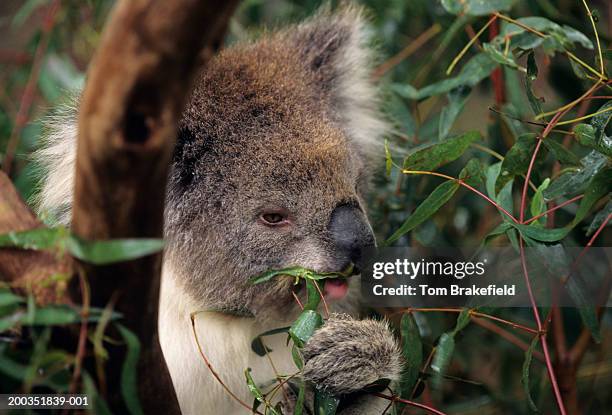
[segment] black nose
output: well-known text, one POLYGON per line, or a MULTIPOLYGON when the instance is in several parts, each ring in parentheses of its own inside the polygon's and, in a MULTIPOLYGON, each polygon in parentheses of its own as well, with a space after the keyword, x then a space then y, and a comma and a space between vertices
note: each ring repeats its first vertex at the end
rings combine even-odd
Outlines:
POLYGON ((362 257, 364 249, 375 245, 375 240, 370 226, 363 212, 357 206, 345 204, 337 207, 333 210, 328 226, 329 232, 337 250, 339 256, 354 263, 358 268, 362 268, 362 257))

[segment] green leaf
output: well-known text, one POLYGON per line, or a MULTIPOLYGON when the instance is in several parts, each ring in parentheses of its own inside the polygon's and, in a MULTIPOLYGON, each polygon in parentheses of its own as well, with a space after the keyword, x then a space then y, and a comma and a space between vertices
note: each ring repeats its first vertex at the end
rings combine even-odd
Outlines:
MULTIPOLYGON (((513 184, 514 180, 511 180, 505 184, 495 199, 498 204, 511 214, 512 214, 514 209, 513 204, 514 200, 512 194, 513 184)), ((507 217, 504 213, 500 212, 500 214, 504 220, 512 220, 507 217)))
POLYGON ((504 22, 499 35, 491 43, 504 44, 506 38, 510 38, 510 48, 513 49, 529 50, 541 46, 548 55, 554 55, 555 52, 562 52, 572 50, 578 44, 588 49, 593 49, 593 44, 584 34, 569 26, 562 26, 547 19, 542 17, 531 16, 517 19, 516 20, 526 26, 548 35, 543 38, 513 23, 504 22))
POLYGON ((470 315, 471 310, 468 308, 464 308, 461 312, 457 318, 456 325, 452 332, 453 336, 457 334, 458 332, 462 330, 470 323, 471 319, 471 313, 470 315))
POLYGON ((311 310, 316 311, 318 307, 321 300, 320 289, 318 291, 316 284, 319 283, 315 280, 306 279, 307 296, 307 302, 304 306, 304 310, 311 310))
POLYGON ((522 370, 522 375, 521 382, 523 386, 527 399, 529 406, 533 411, 538 412, 539 411, 531 395, 530 384, 529 378, 533 352, 538 342, 538 338, 536 335, 533 339, 528 349, 526 350, 522 370))
POLYGON ((69 232, 64 227, 59 227, 57 228, 38 228, 26 231, 16 232, 11 232, 7 234, 0 235, 0 247, 8 247, 24 249, 39 250, 46 250, 54 248, 62 249, 69 232))
POLYGON ((269 352, 273 351, 269 348, 264 346, 262 339, 264 337, 282 333, 287 333, 290 327, 283 327, 279 328, 273 329, 260 334, 252 340, 251 345, 251 349, 259 356, 265 356, 266 350, 269 352))
POLYGON ((87 241, 71 234, 67 242, 67 248, 73 256, 83 261, 97 265, 102 265, 132 260, 139 258, 161 251, 164 246, 164 241, 161 239, 150 238, 124 239, 97 241, 87 241))
POLYGON ((112 414, 107 404, 104 400, 102 396, 98 392, 95 383, 92 378, 87 372, 83 372, 82 376, 83 380, 84 391, 91 401, 90 405, 93 413, 97 415, 112 415, 112 414))
POLYGON ((402 236, 422 223, 430 217, 442 207, 454 194, 460 186, 456 181, 449 180, 439 185, 415 210, 401 226, 389 237, 385 243, 387 245, 397 240, 402 236))
MULTIPOLYGON (((542 214, 546 209, 546 204, 543 196, 543 192, 548 186, 550 182, 550 178, 546 178, 543 182, 537 189, 531 201, 530 210, 532 217, 542 214)), ((546 220, 546 216, 544 216, 534 222, 537 223, 544 224, 546 220)))
POLYGON ((568 234, 571 229, 565 228, 561 228, 549 229, 533 227, 533 226, 519 224, 515 223, 511 223, 513 227, 517 229, 521 235, 534 240, 544 242, 555 242, 559 241, 564 238, 568 234))
POLYGON ((443 165, 447 164, 459 158, 469 148, 470 144, 482 138, 478 131, 474 131, 453 137, 443 141, 430 144, 410 153, 405 159, 403 165, 404 169, 415 170, 432 171, 443 165))
POLYGON ((536 64, 534 52, 532 51, 528 54, 527 65, 527 71, 525 79, 526 85, 526 93, 531 107, 535 115, 542 113, 542 98, 536 96, 534 92, 532 83, 537 78, 538 72, 537 64, 536 64))
POLYGON ((520 135, 514 144, 506 154, 502 163, 500 173, 497 179, 495 187, 495 191, 498 192, 511 180, 517 175, 523 174, 527 169, 530 162, 533 151, 536 145, 536 135, 531 133, 529 133, 520 135))
POLYGON ((19 232, 11 232, 0 236, 0 247, 11 247, 36 250, 47 250, 54 249, 63 252, 66 248, 75 258, 97 265, 101 265, 135 259, 160 251, 164 246, 163 240, 147 238, 133 239, 123 239, 100 241, 87 241, 70 234, 64 226, 54 228, 40 228, 19 232))
POLYGON ((22 297, 14 294, 11 290, 7 289, 0 289, 0 307, 4 307, 13 305, 17 304, 21 304, 25 302, 25 299, 22 297))
POLYGON ((482 165, 478 159, 473 158, 469 160, 465 167, 461 171, 458 178, 464 182, 472 186, 476 186, 482 184, 484 180, 484 170, 482 165))
POLYGON ((562 145, 549 136, 545 139, 541 141, 545 146, 561 164, 568 166, 580 166, 580 159, 572 152, 567 149, 562 145))
POLYGON ((292 358, 297 368, 301 370, 303 368, 304 364, 302 357, 300 354, 298 347, 294 344, 292 348, 292 358))
POLYGON ((612 190, 612 167, 606 167, 598 172, 590 181, 578 208, 574 220, 567 226, 571 228, 575 226, 583 220, 587 216, 591 209, 598 201, 612 190))
POLYGON ((12 26, 17 27, 22 26, 35 11, 42 6, 46 4, 46 0, 26 0, 19 8, 15 13, 12 19, 12 26))
POLYGON ((339 399, 327 392, 321 389, 316 388, 314 394, 314 415, 335 415, 340 401, 339 399))
MULTIPOLYGON (((435 95, 446 93, 460 86, 473 87, 489 76, 494 69, 499 65, 485 53, 480 53, 471 58, 463 67, 457 76, 438 81, 423 88, 417 92, 413 92, 411 97, 406 97, 413 99, 423 99, 435 95)), ((408 94, 398 88, 397 92, 405 96, 408 94)))
POLYGON ((250 392, 259 402, 264 403, 265 403, 264 395, 263 394, 255 383, 251 375, 251 369, 247 368, 244 372, 248 388, 250 392))
POLYGON ((481 243, 481 247, 487 246, 488 243, 494 238, 498 236, 506 234, 506 232, 510 229, 512 229, 512 225, 508 222, 504 221, 486 235, 481 243))
POLYGON ((270 270, 249 279, 250 284, 259 284, 270 280, 275 277, 280 276, 290 276, 298 278, 303 277, 307 271, 307 270, 302 267, 295 266, 297 267, 291 267, 278 270, 270 270))
POLYGON ((352 274, 353 269, 352 265, 346 269, 339 272, 327 272, 319 273, 299 266, 295 266, 277 270, 269 270, 259 275, 249 278, 249 282, 252 284, 258 284, 266 282, 275 277, 279 277, 288 276, 296 278, 296 284, 299 278, 310 280, 320 280, 330 278, 347 277, 352 274))
POLYGON ((294 410, 294 415, 302 415, 303 413, 305 397, 305 391, 306 387, 305 383, 302 379, 299 383, 299 389, 297 398, 295 403, 294 410))
MULTIPOLYGON (((593 338, 597 343, 601 343, 601 338, 599 322, 596 309, 591 298, 585 294, 588 290, 583 284, 581 279, 574 276, 568 279, 566 285, 567 290, 570 297, 576 306, 585 327, 589 329, 593 338)), ((568 276, 572 268, 572 262, 562 244, 548 245, 536 244, 533 248, 537 254, 538 259, 544 266, 550 278, 560 281, 564 281, 568 276)))
MULTIPOLYGON (((587 236, 591 236, 604 222, 612 213, 612 200, 609 200, 605 206, 596 214, 588 229, 586 233, 587 236)), ((612 225, 612 221, 608 222, 608 226, 612 225)))
POLYGON ((612 100, 605 104, 596 111, 601 113, 593 117, 589 124, 578 124, 574 129, 577 139, 582 145, 596 150, 608 156, 612 156, 612 137, 609 137, 605 134, 606 128, 612 118, 612 100))
POLYGON ((607 136, 604 134, 598 137, 596 129, 592 125, 586 124, 579 124, 573 129, 577 139, 581 145, 594 149, 608 156, 612 156, 612 138, 607 136))
POLYGON ((579 194, 585 190, 593 177, 607 165, 608 161, 607 157, 596 151, 592 151, 581 159, 581 166, 573 171, 564 173, 550 183, 550 185, 543 193, 546 200, 551 200, 563 196, 568 197, 579 194))
POLYGON ((450 91, 447 95, 448 101, 448 105, 442 109, 439 120, 438 137, 438 141, 443 141, 448 135, 453 124, 463 109, 468 98, 471 92, 471 88, 466 86, 458 86, 450 91))
POLYGON ((435 374, 434 383, 439 384, 449 365, 453 355, 455 347, 455 340, 453 335, 448 333, 444 333, 440 336, 431 367, 435 374))
POLYGON ((442 4, 447 12, 458 15, 461 14, 465 14, 475 16, 484 16, 496 11, 505 11, 510 10, 516 0, 442 0, 442 4))
POLYGON ((612 177, 612 168, 605 168, 596 174, 591 180, 574 218, 569 224, 562 228, 550 229, 539 228, 526 225, 517 224, 513 223, 512 226, 516 228, 521 234, 535 240, 545 242, 555 242, 562 239, 577 225, 585 218, 594 204, 605 195, 609 192, 612 184, 610 177, 612 177))
POLYGON ((289 329, 289 334, 296 345, 301 349, 304 345, 317 329, 322 326, 323 322, 320 314, 312 310, 304 310, 289 329))
POLYGON ((400 327, 402 346, 402 354, 406 364, 402 373, 400 381, 400 396, 405 399, 411 399, 412 391, 418 379, 423 363, 422 343, 418 327, 412 313, 404 313, 401 320, 400 327))
POLYGON ((0 333, 1 333, 16 326, 22 322, 25 318, 26 314, 23 310, 19 310, 10 314, 0 317, 0 333))
POLYGON ((392 157, 388 147, 388 140, 385 140, 385 156, 386 164, 385 162, 386 170, 386 175, 390 177, 391 174, 393 163, 392 157))
POLYGON ((134 415, 144 414, 138 398, 138 388, 137 369, 141 346, 138 337, 131 331, 124 326, 117 323, 116 326, 126 344, 127 350, 121 372, 121 392, 126 405, 130 413, 134 415))
POLYGON ((514 59, 511 53, 506 54, 492 43, 483 43, 483 51, 494 61, 498 63, 506 66, 513 69, 521 70, 525 70, 524 68, 520 67, 514 59))
POLYGON ((489 197, 495 200, 497 197, 497 193, 495 189, 495 185, 501 171, 502 162, 498 162, 493 164, 488 167, 485 173, 486 178, 485 181, 485 186, 487 193, 489 197))
MULTIPOLYGON (((410 110, 404 101, 396 94, 389 94, 388 102, 385 106, 385 113, 389 114, 392 120, 400 132, 408 136, 413 136, 416 132, 417 124, 410 110)), ((412 88, 409 85, 402 85, 404 88, 399 87, 406 93, 406 88, 408 88, 412 88)), ((412 89, 415 94, 418 92, 413 87, 412 89)), ((407 95, 411 95, 409 91, 407 95)), ((394 89, 397 89, 397 84, 394 89)))

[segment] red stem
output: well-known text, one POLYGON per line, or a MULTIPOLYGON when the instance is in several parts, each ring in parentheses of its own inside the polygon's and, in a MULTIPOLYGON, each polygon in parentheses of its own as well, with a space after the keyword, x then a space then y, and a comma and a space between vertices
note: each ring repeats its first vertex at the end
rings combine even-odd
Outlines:
POLYGON ((373 393, 373 395, 382 398, 397 402, 400 402, 405 404, 411 406, 422 409, 430 413, 438 415, 446 415, 445 413, 438 410, 429 406, 423 404, 408 400, 395 396, 390 396, 380 393, 373 393))
POLYGON ((550 209, 525 221, 524 224, 528 224, 540 218, 561 208, 574 202, 583 198, 585 194, 583 194, 570 199, 550 209))
POLYGON ((8 142, 2 167, 3 171, 8 174, 10 173, 11 165, 18 147, 21 132, 28 120, 29 113, 35 96, 37 82, 39 77, 43 59, 47 49, 52 29, 55 23, 55 18, 59 9, 61 4, 60 0, 55 0, 48 8, 42 26, 42 35, 35 52, 30 74, 21 99, 20 104, 8 142))

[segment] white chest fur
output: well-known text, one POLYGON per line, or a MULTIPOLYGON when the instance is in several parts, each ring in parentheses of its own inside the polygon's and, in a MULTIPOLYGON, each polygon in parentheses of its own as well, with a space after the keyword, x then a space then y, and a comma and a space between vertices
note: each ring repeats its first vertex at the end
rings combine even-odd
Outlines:
MULTIPOLYGON (((159 331, 160 342, 179 402, 183 415, 210 414, 245 414, 251 412, 235 401, 214 376, 199 353, 191 325, 190 314, 198 309, 178 287, 168 267, 164 267, 160 300, 159 331)), ((202 350, 213 368, 227 387, 242 400, 250 406, 253 400, 246 385, 244 370, 250 366, 255 381, 259 384, 265 384, 275 379, 275 373, 270 358, 279 374, 291 374, 297 371, 290 356, 290 348, 285 345, 286 334, 281 334, 265 338, 265 344, 273 350, 267 357, 258 356, 251 349, 251 343, 254 337, 266 331, 283 325, 272 322, 263 327, 251 318, 242 318, 214 312, 202 312, 196 316, 196 331, 202 350)))

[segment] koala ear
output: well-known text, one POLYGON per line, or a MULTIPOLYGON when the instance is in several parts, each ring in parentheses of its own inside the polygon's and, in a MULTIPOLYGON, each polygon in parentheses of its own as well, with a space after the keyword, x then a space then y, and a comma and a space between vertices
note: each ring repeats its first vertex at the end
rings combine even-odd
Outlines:
POLYGON ((334 12, 324 9, 310 20, 298 26, 288 34, 294 43, 296 50, 307 70, 312 73, 315 85, 323 95, 329 98, 333 111, 346 128, 349 135, 359 146, 362 150, 373 150, 373 146, 380 143, 380 139, 385 130, 385 125, 380 114, 377 89, 371 80, 372 70, 376 62, 375 55, 369 43, 369 32, 362 8, 346 6, 334 12))

